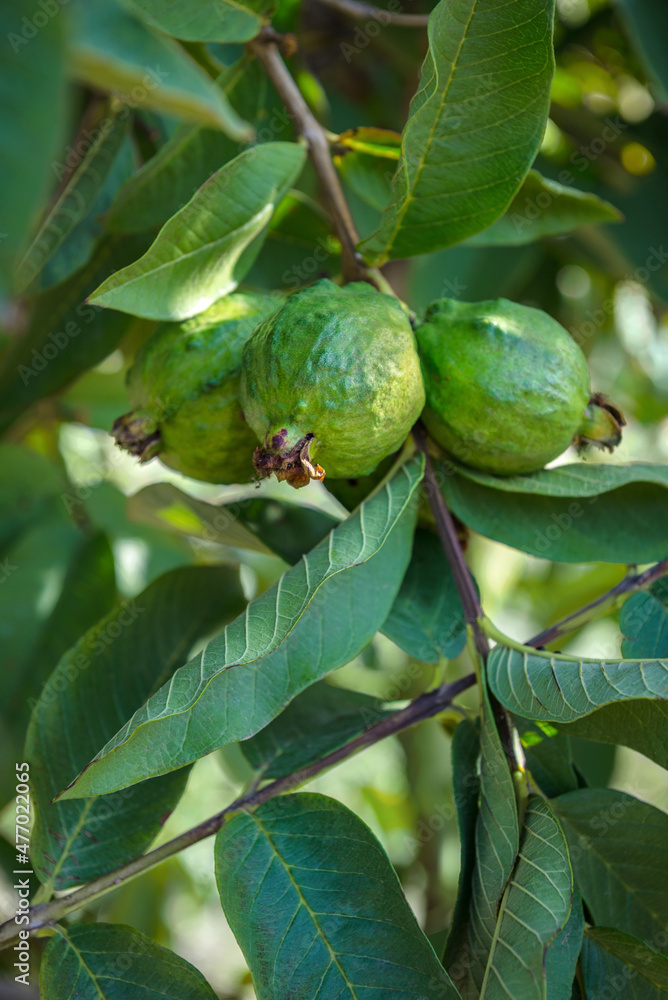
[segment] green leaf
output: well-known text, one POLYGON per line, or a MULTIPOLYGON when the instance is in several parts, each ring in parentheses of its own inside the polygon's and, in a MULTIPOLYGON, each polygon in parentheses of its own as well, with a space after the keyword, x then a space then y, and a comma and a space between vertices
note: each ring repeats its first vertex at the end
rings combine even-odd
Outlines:
POLYGON ((425 529, 418 529, 415 535, 412 559, 396 600, 382 629, 383 633, 416 659, 428 663, 438 663, 441 656, 453 658, 459 655, 466 643, 466 628, 461 604, 448 562, 433 533, 425 529))
POLYGON ((103 874, 146 851, 182 793, 187 776, 185 770, 162 777, 118 795, 52 804, 51 800, 157 687, 185 660, 193 645, 243 605, 237 572, 227 567, 186 567, 163 576, 132 602, 126 602, 86 633, 60 661, 45 686, 31 718, 26 741, 26 759, 31 763, 31 780, 36 819, 31 841, 31 857, 39 879, 53 889, 65 889, 103 874))
POLYGON ((668 701, 632 700, 608 705, 577 721, 558 725, 559 732, 565 735, 612 745, 620 744, 636 750, 668 770, 668 701))
POLYGON ((196 538, 265 553, 273 552, 292 565, 325 537, 338 523, 335 519, 318 509, 267 498, 257 498, 255 488, 250 491, 240 491, 238 498, 226 504, 213 504, 191 498, 172 484, 160 483, 146 487, 128 500, 128 514, 132 520, 196 538))
POLYGON ((620 615, 620 628, 624 636, 622 651, 624 655, 633 658, 668 657, 668 580, 664 579, 654 584, 649 591, 633 594, 623 605, 620 615))
POLYGON ((254 736, 240 744, 241 751, 252 767, 266 779, 282 777, 323 757, 357 736, 370 726, 392 713, 379 699, 357 692, 339 688, 322 681, 308 688, 299 695, 267 726, 254 736))
POLYGON ((54 465, 42 455, 18 444, 2 443, 0 447, 0 555, 6 551, 7 546, 14 545, 22 533, 35 522, 43 519, 46 513, 56 507, 57 499, 63 488, 64 484, 54 465))
POLYGON ((498 908, 515 863, 519 848, 519 824, 514 784, 496 727, 488 695, 484 689, 481 735, 480 788, 480 805, 476 825, 476 863, 473 877, 467 960, 476 995, 481 990, 496 931, 498 908))
POLYGON ((230 742, 249 738, 269 723, 298 693, 328 673, 352 660, 368 643, 387 617, 408 563, 417 508, 413 498, 423 474, 423 457, 417 456, 401 467, 387 485, 334 530, 270 589, 250 604, 244 613, 174 675, 114 737, 64 795, 69 798, 112 791, 148 777, 178 768, 230 742))
POLYGON ((573 887, 573 900, 570 915, 564 927, 548 946, 545 957, 546 993, 546 1000, 571 1000, 577 964, 582 948, 585 921, 584 917, 582 899, 577 887, 573 887))
POLYGON ((550 85, 554 66, 552 43, 553 1, 520 0, 513 4, 499 4, 492 0, 442 0, 431 13, 429 24, 429 49, 402 139, 401 160, 393 181, 393 201, 385 211, 379 230, 359 245, 368 262, 378 265, 390 259, 424 254, 453 245, 486 228, 506 210, 528 172, 541 144, 548 113, 550 85))
POLYGON ((609 993, 617 1000, 666 1000, 668 996, 668 957, 649 947, 636 937, 607 927, 596 928, 591 927, 585 933, 581 964, 583 982, 589 998, 604 997, 609 993))
POLYGON ((98 0, 93 4, 78 0, 72 4, 73 27, 70 58, 72 73, 82 81, 95 87, 128 95, 133 107, 149 108, 184 117, 219 128, 238 141, 247 141, 252 135, 250 128, 235 112, 223 94, 193 59, 173 40, 152 30, 124 10, 117 0, 98 0))
POLYGON ((293 1000, 297 997, 316 997, 320 1000, 353 1000, 381 993, 384 1000, 418 1000, 431 995, 457 1000, 458 995, 410 910, 389 860, 370 830, 353 813, 334 800, 310 793, 280 797, 261 806, 251 814, 238 814, 217 834, 215 850, 217 883, 224 912, 248 962, 258 1000, 293 1000))
POLYGON ((451 746, 453 796, 457 812, 461 857, 457 897, 443 956, 443 965, 463 997, 468 997, 472 988, 467 957, 473 879, 476 863, 476 829, 480 784, 477 767, 480 750, 480 736, 477 725, 464 718, 457 726, 454 733, 451 746))
POLYGON ((478 246, 502 246, 526 244, 543 237, 565 234, 581 226, 622 220, 622 215, 614 206, 593 194, 564 186, 541 175, 536 170, 531 170, 504 215, 486 229, 470 238, 469 243, 478 246))
POLYGON ((386 207, 392 197, 392 180, 400 153, 401 137, 396 133, 384 129, 368 128, 356 128, 343 133, 338 137, 337 150, 334 161, 344 180, 356 194, 366 202, 381 211, 386 207))
POLYGON ((300 144, 277 142, 256 146, 242 153, 213 175, 184 207, 164 225, 151 247, 142 258, 108 278, 89 298, 97 304, 152 319, 179 320, 191 317, 234 289, 242 279, 260 250, 274 208, 300 173, 305 159, 305 147, 300 144))
POLYGON ((527 766, 533 778, 548 798, 571 791, 577 790, 579 784, 573 765, 570 743, 567 737, 561 735, 552 727, 525 719, 518 715, 514 720, 519 733, 526 758, 527 766))
MULTIPOLYGON (((122 187, 110 208, 105 220, 108 231, 133 232, 161 226, 190 200, 201 185, 214 173, 241 151, 239 143, 219 130, 189 123, 180 125, 169 139, 122 187)), ((217 84, 237 112, 249 122, 256 122, 264 100, 264 73, 256 60, 244 58, 221 74, 217 84)))
POLYGON ((40 211, 50 183, 50 164, 64 130, 67 105, 65 85, 66 54, 65 49, 66 15, 46 18, 46 23, 26 37, 23 21, 27 10, 22 0, 7 0, 0 11, 0 34, 5 41, 0 73, 0 151, 2 202, 0 221, 0 296, 11 293, 14 267, 40 211))
POLYGON ((44 1000, 62 1000, 66 997, 76 997, 80 1000, 153 1000, 215 1000, 216 995, 199 971, 187 961, 128 926, 100 923, 76 924, 65 929, 61 925, 45 947, 40 969, 40 997, 44 1000))
POLYGON ((17 271, 16 286, 20 292, 29 285, 59 248, 71 232, 88 214, 105 182, 127 132, 129 119, 128 107, 121 106, 114 112, 108 104, 106 114, 94 133, 90 148, 40 226, 17 271))
POLYGON ((227 43, 248 41, 257 35, 263 23, 262 13, 271 5, 261 0, 217 0, 216 4, 207 0, 191 0, 186 4, 177 2, 167 3, 162 0, 125 0, 126 5, 150 25, 170 35, 183 40, 227 43))
POLYGON ((0 428, 6 428, 30 406, 39 400, 62 389, 85 370, 99 363, 115 349, 131 324, 127 316, 89 305, 84 298, 103 278, 145 249, 147 241, 145 236, 120 237, 112 236, 102 241, 91 260, 64 283, 39 295, 34 301, 28 328, 23 336, 16 339, 2 357, 0 365, 0 428))
POLYGON ((557 798, 551 802, 566 832, 575 878, 596 926, 612 925, 627 933, 633 933, 649 942, 668 928, 668 894, 664 891, 668 881, 668 815, 635 797, 613 789, 583 789, 557 798))
POLYGON ((542 471, 530 476, 494 477, 449 464, 443 466, 442 488, 448 504, 456 515, 474 531, 530 554, 555 561, 578 562, 646 563, 661 559, 668 549, 668 520, 664 517, 667 495, 668 469, 655 465, 607 466, 577 465, 542 471))
POLYGON ((624 22, 642 57, 649 74, 657 84, 658 95, 661 101, 668 101, 668 72, 665 59, 665 47, 668 36, 668 13, 663 5, 657 5, 650 0, 618 0, 617 6, 624 22))
POLYGON ((544 1000, 546 993, 545 957, 548 946, 566 924, 570 913, 573 893, 571 869, 564 835, 549 804, 537 795, 529 795, 517 863, 502 900, 490 955, 480 995, 481 1000, 501 1000, 507 996, 520 1000, 544 1000))
POLYGON ((668 699, 668 660, 619 660, 577 659, 568 655, 536 650, 530 647, 509 648, 499 644, 491 652, 488 663, 489 686, 501 703, 513 713, 530 719, 564 723, 579 719, 610 703, 636 699, 668 699))

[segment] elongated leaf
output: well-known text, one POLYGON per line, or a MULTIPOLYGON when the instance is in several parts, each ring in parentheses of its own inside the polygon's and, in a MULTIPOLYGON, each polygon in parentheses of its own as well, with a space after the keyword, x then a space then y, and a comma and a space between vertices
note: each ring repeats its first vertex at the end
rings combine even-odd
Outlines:
MULTIPOLYGON (((108 231, 133 232, 161 226, 190 200, 198 189, 209 177, 240 152, 240 144, 219 130, 189 123, 178 127, 169 139, 123 186, 108 212, 105 222, 108 231)), ((256 60, 245 58, 222 73, 217 82, 236 111, 249 122, 256 123, 264 98, 266 77, 256 60)))
POLYGON ((661 100, 668 100, 668 72, 665 61, 665 45, 668 38, 668 16, 664 7, 654 5, 651 0, 619 0, 618 7, 629 31, 644 61, 646 69, 655 82, 661 100))
POLYGON ((602 476, 583 464, 582 489, 593 492, 564 493, 562 488, 575 489, 570 471, 563 477, 562 469, 546 470, 531 477, 487 477, 483 486, 480 474, 446 468, 442 489, 450 507, 463 522, 479 533, 530 554, 557 561, 580 562, 644 563, 661 559, 668 550, 668 521, 665 517, 667 480, 665 467, 641 466, 619 467, 619 474, 606 467, 602 476))
POLYGON ((649 591, 632 595, 623 605, 620 615, 620 628, 624 636, 622 651, 624 655, 633 658, 668 657, 668 579, 662 579, 653 585, 649 591))
POLYGON ((357 1000, 382 994, 384 1000, 407 1000, 435 996, 455 1000, 459 997, 409 908, 392 868, 378 841, 357 816, 335 801, 313 793, 287 796, 267 802, 251 814, 238 814, 221 830, 216 839, 216 876, 223 909, 248 962, 258 1000, 293 1000, 297 997, 317 997, 321 1000, 357 1000))
POLYGON ((317 509, 272 499, 259 499, 248 491, 240 492, 239 498, 223 505, 216 505, 197 500, 184 493, 172 484, 162 483, 146 487, 128 500, 128 514, 131 519, 166 530, 227 545, 266 553, 274 552, 292 565, 325 537, 337 523, 336 519, 317 509))
POLYGON ((130 324, 127 316, 88 305, 84 297, 111 271, 127 262, 146 247, 146 238, 142 236, 126 237, 112 236, 102 242, 91 261, 64 283, 36 297, 28 329, 3 355, 0 367, 0 428, 6 428, 33 403, 63 388, 86 369, 100 362, 115 349, 130 324))
POLYGON ((183 958, 160 946, 133 928, 115 924, 91 923, 74 925, 65 929, 60 926, 45 948, 40 969, 40 997, 44 1000, 62 1000, 66 997, 76 997, 80 1000, 114 1000, 121 997, 125 1000, 215 1000, 216 995, 199 971, 183 958))
POLYGON ((617 1000, 666 1000, 668 996, 668 958, 657 950, 649 947, 638 938, 607 927, 593 928, 586 930, 582 958, 582 975, 587 997, 605 997, 609 993, 617 1000))
POLYGON ((481 733, 480 792, 480 806, 476 824, 476 864, 473 876, 468 948, 465 958, 474 987, 473 995, 477 995, 482 987, 496 931, 498 908, 515 863, 519 848, 519 825, 514 784, 496 727, 487 692, 484 690, 481 733))
POLYGON ((264 0, 216 0, 215 4, 207 0, 189 0, 187 5, 180 3, 166 3, 162 0, 126 0, 126 6, 133 10, 147 23, 179 39, 195 41, 231 43, 248 41, 258 34, 263 22, 261 15, 268 5, 264 0))
POLYGON ((477 725, 464 718, 457 726, 452 741, 453 796, 457 812, 457 819, 460 837, 460 868, 457 898, 443 956, 443 964, 448 973, 464 1000, 476 992, 469 975, 468 950, 468 941, 473 879, 476 863, 476 828, 480 787, 477 766, 480 749, 480 736, 477 725))
POLYGON ((548 946, 545 957, 546 991, 546 1000, 572 1000, 577 964, 582 948, 585 923, 582 900, 579 890, 573 886, 573 899, 570 915, 566 924, 548 946))
POLYGON ((553 469, 544 469, 531 474, 507 476, 497 476, 477 470, 449 461, 450 468, 443 466, 445 473, 458 473, 472 481, 501 491, 557 498, 590 499, 628 485, 637 484, 652 484, 668 488, 668 468, 664 465, 645 463, 635 463, 627 465, 589 464, 582 462, 564 465, 553 469))
POLYGON ((239 744, 242 753, 254 769, 261 772, 263 778, 279 778, 320 759, 341 746, 392 712, 378 699, 358 692, 338 688, 325 682, 318 682, 299 695, 272 722, 253 737, 239 744))
POLYGON ((41 208, 51 177, 49 168, 65 125, 66 103, 65 97, 66 37, 65 16, 47 16, 44 24, 38 30, 26 16, 28 12, 22 0, 6 0, 0 12, 0 36, 4 39, 3 56, 0 67, 0 182, 2 193, 2 207, 0 211, 0 294, 5 295, 11 291, 13 272, 41 208))
POLYGON ((372 497, 281 578, 277 584, 248 606, 245 613, 215 638, 150 699, 113 738, 65 794, 68 798, 115 790, 146 778, 178 768, 229 742, 249 738, 270 722, 298 693, 323 676, 353 659, 367 644, 387 617, 409 560, 416 513, 413 496, 422 477, 423 461, 421 455, 404 464, 381 492, 372 497))
POLYGON ((608 704, 635 699, 668 699, 668 660, 615 660, 575 659, 567 655, 540 651, 527 647, 511 649, 498 644, 490 654, 488 669, 490 687, 497 697, 511 712, 532 719, 565 723, 581 718, 608 704))
POLYGON ((36 819, 31 842, 31 858, 41 881, 53 888, 63 889, 105 873, 145 851, 181 795, 187 775, 184 769, 123 793, 102 798, 51 804, 52 797, 88 762, 95 751, 170 674, 186 658, 193 644, 244 604, 236 572, 226 567, 187 567, 163 576, 132 602, 127 602, 93 628, 62 658, 44 688, 32 715, 26 742, 26 758, 30 763, 36 819))
POLYGON ((78 0, 72 4, 73 29, 71 60, 73 73, 85 82, 104 90, 117 91, 129 95, 133 107, 152 108, 218 127, 239 142, 251 138, 250 128, 235 112, 223 94, 185 51, 168 37, 155 32, 125 11, 117 0, 98 0, 93 4, 78 0))
POLYGON ((142 258, 108 278, 89 298, 97 304, 153 319, 177 320, 192 317, 235 288, 248 270, 260 249, 274 208, 302 170, 306 149, 299 144, 276 142, 254 147, 242 153, 211 177, 184 208, 165 224, 151 247, 142 258))
POLYGON ((517 863, 501 903, 492 947, 480 996, 482 1000, 499 1000, 503 997, 512 997, 518 1000, 544 1000, 546 993, 545 955, 548 947, 568 921, 572 900, 572 874, 564 835, 549 804, 536 795, 529 795, 517 863))
POLYGON ((626 793, 611 789, 584 789, 556 798, 552 803, 566 833, 576 881, 595 923, 600 926, 611 925, 626 933, 632 933, 651 943, 657 934, 663 934, 668 926, 668 894, 664 891, 668 880, 668 815, 626 793))
POLYGON ((614 206, 595 195, 564 186, 542 176, 536 170, 531 170, 504 215, 486 229, 470 238, 470 244, 480 246, 502 246, 526 244, 542 237, 567 233, 581 226, 622 220, 622 215, 614 206))
POLYGON ((26 288, 56 252, 73 229, 86 217, 104 184, 127 132, 129 116, 127 107, 121 107, 115 112, 109 107, 107 116, 102 118, 102 122, 92 140, 90 148, 38 230, 17 271, 16 284, 19 291, 26 288))
POLYGON ((528 172, 540 146, 548 114, 550 84, 554 66, 552 44, 553 3, 523 0, 513 4, 500 4, 492 0, 443 0, 433 9, 429 22, 429 50, 402 138, 401 160, 393 182, 393 201, 385 211, 380 229, 359 246, 369 262, 379 265, 388 259, 427 253, 453 245, 486 228, 505 211, 528 172))
POLYGON ((437 663, 441 657, 454 658, 462 651, 466 640, 465 623, 461 604, 449 565, 432 532, 419 528, 415 535, 412 558, 400 591, 382 630, 384 634, 412 656, 424 662, 437 663))

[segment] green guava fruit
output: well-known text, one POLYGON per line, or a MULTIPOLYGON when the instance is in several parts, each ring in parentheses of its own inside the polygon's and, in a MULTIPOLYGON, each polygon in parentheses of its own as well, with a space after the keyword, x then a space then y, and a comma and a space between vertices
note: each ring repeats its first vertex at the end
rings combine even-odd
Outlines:
POLYGON ((297 488, 327 475, 338 480, 368 476, 384 458, 399 449, 424 405, 424 391, 413 331, 406 313, 397 300, 380 293, 366 283, 353 283, 340 287, 325 279, 289 297, 281 310, 260 323, 244 347, 241 380, 241 402, 245 417, 263 444, 254 453, 254 465, 260 476, 276 475, 297 488))
POLYGON ((473 468, 499 475, 527 473, 539 470, 573 443, 581 447, 591 444, 612 450, 620 441, 624 419, 619 410, 599 395, 591 395, 589 374, 585 356, 571 336, 559 323, 542 311, 501 299, 472 303, 442 299, 431 304, 416 331, 427 399, 423 420, 433 439, 456 459, 473 468))
POLYGON ((127 377, 128 394, 133 410, 115 421, 112 431, 118 445, 145 462, 156 456, 167 465, 193 478, 223 484, 247 482, 254 477, 252 455, 257 439, 245 420, 239 401, 239 375, 243 346, 257 324, 285 301, 283 297, 237 294, 227 296, 199 315, 181 323, 163 323, 140 349, 127 377))

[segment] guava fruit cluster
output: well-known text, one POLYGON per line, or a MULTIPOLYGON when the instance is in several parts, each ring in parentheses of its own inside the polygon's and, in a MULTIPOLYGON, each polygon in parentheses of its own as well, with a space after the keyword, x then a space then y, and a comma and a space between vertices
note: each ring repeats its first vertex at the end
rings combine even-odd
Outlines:
POLYGON ((426 392, 423 420, 432 438, 453 457, 469 467, 499 475, 525 474, 541 469, 573 443, 580 447, 594 445, 612 450, 620 441, 624 418, 619 410, 599 394, 591 394, 589 372, 584 354, 572 337, 556 320, 540 310, 501 299, 471 303, 442 298, 428 306, 424 320, 416 330, 426 392))
POLYGON ((259 321, 282 306, 284 297, 234 294, 223 298, 202 314, 184 322, 162 324, 140 349, 127 377, 128 394, 133 410, 115 421, 112 431, 118 445, 145 462, 156 456, 167 465, 193 478, 223 484, 248 482, 254 475, 252 457, 257 438, 245 420, 239 401, 240 366, 244 344, 259 321))

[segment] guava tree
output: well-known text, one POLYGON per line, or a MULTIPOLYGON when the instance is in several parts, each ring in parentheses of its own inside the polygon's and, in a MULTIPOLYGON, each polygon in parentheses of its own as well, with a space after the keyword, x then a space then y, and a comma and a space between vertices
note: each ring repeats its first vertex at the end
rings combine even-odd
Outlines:
POLYGON ((205 1000, 219 994, 179 947, 163 906, 171 866, 195 844, 211 844, 218 899, 250 971, 233 996, 273 999, 593 1000, 668 997, 668 815, 654 803, 613 786, 611 766, 618 745, 668 768, 668 506, 665 435, 667 403, 665 192, 668 15, 645 0, 515 0, 441 0, 431 11, 336 0, 173 0, 42 0, 33 8, 7 0, 0 14, 3 36, 0 406, 0 582, 3 655, 0 861, 8 892, 0 934, 4 978, 43 997, 205 1000), (307 789, 337 773, 336 764, 401 746, 410 857, 391 847, 397 807, 369 788, 381 835, 338 797, 307 789), (197 777, 215 752, 233 777, 226 801, 197 777), (457 891, 442 884, 439 852, 459 839, 457 891), (598 621, 614 639, 580 652, 575 641, 598 621), (496 586, 492 576, 519 564, 533 568, 496 586))

